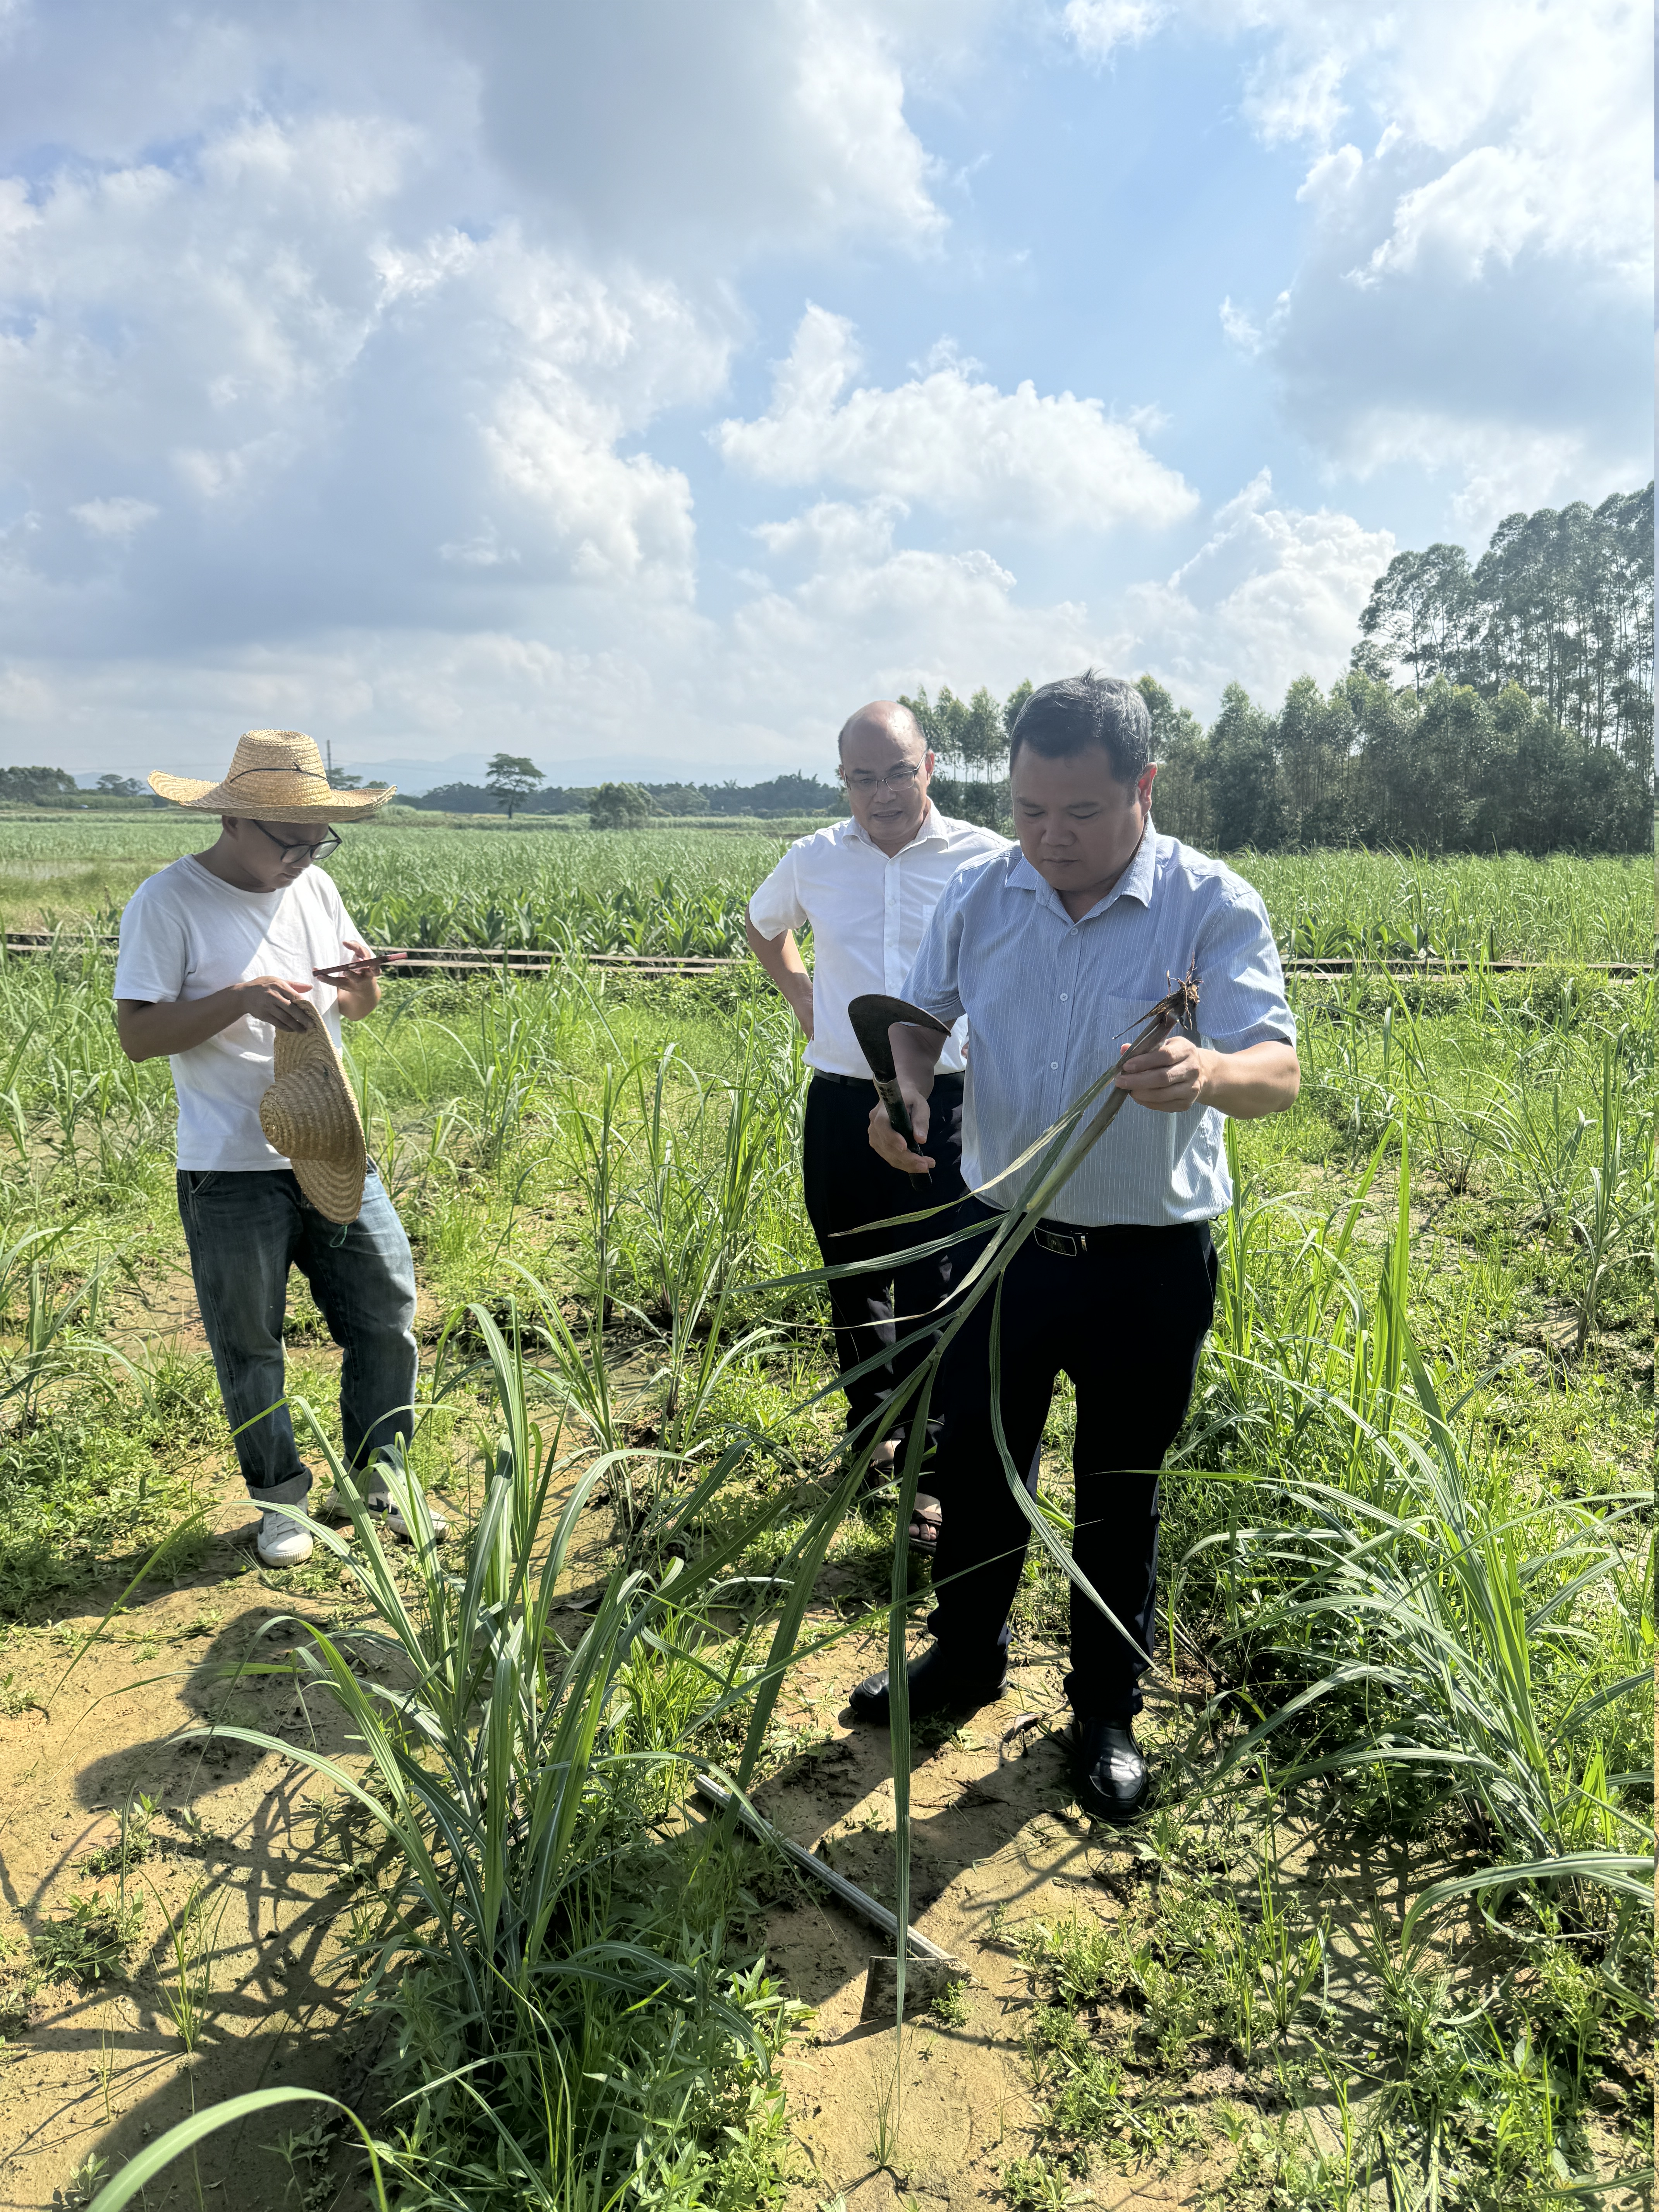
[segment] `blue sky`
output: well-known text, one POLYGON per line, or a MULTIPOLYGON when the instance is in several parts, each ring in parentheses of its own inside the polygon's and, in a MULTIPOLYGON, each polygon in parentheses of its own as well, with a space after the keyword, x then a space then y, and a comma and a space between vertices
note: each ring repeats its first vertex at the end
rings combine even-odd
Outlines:
POLYGON ((1343 0, 714 0, 550 9, 544 0, 230 0, 135 10, 116 0, 14 0, 0 32, 0 760, 213 773, 243 726, 306 727, 353 765, 428 782, 502 749, 529 753, 554 778, 827 769, 836 726, 860 701, 924 683, 1006 689, 1084 665, 1154 673, 1201 714, 1233 678, 1273 704, 1294 676, 1340 672, 1370 582, 1396 549, 1453 537, 1476 550, 1504 513, 1626 489, 1650 474, 1650 24, 1623 0, 1404 0, 1387 13, 1343 0))

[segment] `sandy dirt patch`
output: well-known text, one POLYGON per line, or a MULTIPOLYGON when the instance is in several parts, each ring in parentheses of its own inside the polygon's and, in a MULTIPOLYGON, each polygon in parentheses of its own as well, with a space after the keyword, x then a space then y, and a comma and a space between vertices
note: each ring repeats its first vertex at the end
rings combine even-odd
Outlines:
MULTIPOLYGON (((786 2062, 792 2132, 800 2161, 793 2199, 799 2212, 842 2199, 849 2211, 1005 2203, 1001 2171, 1032 2148, 1040 2118, 1022 2048, 1034 2002, 1007 1936, 1018 1921, 1115 1911, 1107 1884, 1129 1854, 1128 1840, 1085 1819, 1072 1801, 1059 1667, 1036 1661, 1013 1668, 1008 1692, 948 1735, 917 1745, 912 1767, 912 1924, 969 1967, 964 2021, 950 2025, 925 2015, 896 2027, 860 2021, 868 1958, 892 1948, 828 1894, 811 1894, 804 1875, 797 1895, 768 1913, 768 1954, 791 1992, 816 2007, 816 2021, 786 2062), (1023 1714, 1043 1715, 1045 1724, 1005 1747, 1000 1739, 1023 1714)), ((784 1835, 811 1850, 891 1907, 894 1813, 890 1743, 887 1732, 853 1724, 844 1705, 847 1686, 885 1660, 885 1637, 847 1640, 805 1668, 780 1709, 803 1738, 803 1751, 755 1794, 757 1804, 784 1835)), ((1091 2177, 1089 2201, 1110 2208, 1188 2203, 1200 2176, 1196 2169, 1091 2177)), ((1161 1717, 1151 1705, 1145 1735, 1155 1739, 1161 1717)))
MULTIPOLYGON (((295 1637, 270 1625, 283 1613, 326 1618, 325 1606, 285 1597, 253 1558, 252 1510, 228 1479, 202 1570, 159 1590, 140 1592, 70 1667, 100 1616, 88 1613, 10 1646, 14 1692, 40 1701, 0 1723, 0 1919, 14 1990, 28 1937, 69 1920, 73 1899, 92 1895, 138 1907, 138 1933, 120 1978, 85 1984, 66 1977, 34 1994, 25 2028, 0 2047, 0 2208, 35 2208, 66 2198, 90 2155, 112 2170, 191 2110, 266 2083, 299 2083, 360 2099, 365 2053, 346 2028, 352 1984, 334 1927, 345 1903, 332 1790, 289 1762, 240 1745, 185 1740, 219 1717, 340 1752, 340 1723, 318 1697, 303 1707, 292 1681, 237 1673, 240 1664, 284 1659, 295 1637), (155 1801, 150 1853, 126 1872, 90 1873, 81 1862, 118 1840, 120 1808, 143 1793, 155 1801), (199 2024, 180 2033, 181 1982, 195 1998, 199 2024)), ((310 2123, 302 2107, 212 2137, 149 2194, 151 2209, 198 2199, 262 2208, 293 2203, 288 2163, 264 2147, 310 2123)))

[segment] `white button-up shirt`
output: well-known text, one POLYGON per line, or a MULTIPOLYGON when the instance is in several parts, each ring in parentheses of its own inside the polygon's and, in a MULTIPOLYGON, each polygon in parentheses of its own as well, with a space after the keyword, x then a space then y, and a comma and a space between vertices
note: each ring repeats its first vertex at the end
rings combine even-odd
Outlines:
MULTIPOLYGON (((936 904, 959 867, 1009 849, 1009 841, 988 830, 941 815, 930 801, 915 837, 895 856, 885 855, 849 817, 794 842, 750 898, 748 915, 757 933, 769 939, 810 927, 812 931, 814 1038, 805 1049, 807 1063, 825 1072, 867 1078, 872 1073, 856 1042, 846 1011, 852 998, 873 992, 900 995, 936 904)), ((938 1064, 948 1073, 963 1069, 966 1021, 958 1021, 938 1064)))
MULTIPOLYGON (((1191 969, 1196 972, 1200 1040, 1226 1053, 1296 1037, 1272 930, 1257 892, 1222 863, 1158 833, 1149 821, 1134 858, 1107 896, 1081 917, 1073 918, 1058 894, 1017 851, 961 872, 939 902, 902 995, 945 1021, 969 1016, 975 1040, 963 1115, 962 1170, 966 1183, 999 1209, 1015 1204, 1031 1170, 1005 1173, 1093 1080, 1111 1066, 1152 1006, 1191 969)), ((1231 1201, 1222 1115, 1212 1107, 1157 1112, 1131 1099, 1050 1205, 1051 1218, 1085 1228, 1113 1224, 1170 1224, 1215 1218, 1231 1201)))

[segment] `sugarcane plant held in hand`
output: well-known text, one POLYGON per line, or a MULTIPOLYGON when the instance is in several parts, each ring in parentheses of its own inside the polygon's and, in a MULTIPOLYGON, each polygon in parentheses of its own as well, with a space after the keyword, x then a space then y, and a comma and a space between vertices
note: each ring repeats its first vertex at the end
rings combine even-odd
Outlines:
MULTIPOLYGON (((951 1299, 951 1309, 924 1364, 894 1391, 886 1408, 891 1419, 908 1412, 908 1437, 899 1479, 899 1526, 914 1516, 933 1385, 940 1361, 980 1300, 990 1292, 1000 1301, 1002 1274, 1060 1190, 1109 1127, 1130 1095, 1115 1086, 1116 1066, 1104 1070, 1062 1115, 996 1179, 1000 1183, 1029 1166, 1033 1170, 1019 1200, 1004 1212, 951 1299)), ((902 1930, 908 1925, 910 1894, 908 1711, 905 1638, 909 1604, 907 1559, 901 1546, 894 1553, 888 1657, 896 1836, 896 1917, 902 1930)), ((1010 1455, 999 1414, 998 1326, 992 1329, 992 1406, 997 1446, 1011 1491, 1047 1555, 1145 1660, 1152 1660, 1087 1578, 1025 1485, 1010 1455)), ((787 1657, 799 1628, 808 1588, 821 1559, 814 1559, 799 1577, 799 1606, 786 1609, 775 1637, 765 1681, 758 1691, 738 1774, 746 1782, 763 1742, 787 1657)), ((1191 1024, 1200 1001, 1199 977, 1191 971, 1149 1011, 1121 1054, 1125 1060, 1191 1024)), ((773 1288, 866 1272, 874 1262, 840 1264, 756 1286, 773 1288)), ((986 1233, 979 1224, 953 1232, 897 1257, 911 1260, 986 1233)), ((905 1999, 905 1945, 900 1940, 896 2001, 902 2018, 905 1999)), ((893 1217, 898 1223, 923 1220, 955 1209, 953 1204, 893 1217)))

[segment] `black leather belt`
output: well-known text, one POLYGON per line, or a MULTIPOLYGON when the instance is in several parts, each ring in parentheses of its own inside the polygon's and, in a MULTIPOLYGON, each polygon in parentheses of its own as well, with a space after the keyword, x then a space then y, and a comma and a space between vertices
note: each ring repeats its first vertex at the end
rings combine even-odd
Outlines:
MULTIPOLYGON (((1032 1243, 1042 1251, 1064 1258, 1106 1257, 1116 1244, 1132 1244, 1147 1238, 1160 1238, 1185 1232, 1198 1232, 1207 1241, 1212 1233, 1209 1221, 1158 1224, 1113 1224, 1085 1227, 1043 1218, 1030 1231, 1032 1243)), ((980 1214, 979 1226, 988 1228, 1004 1218, 1005 1209, 992 1207, 982 1200, 970 1197, 964 1202, 968 1211, 980 1214)))
MULTIPOLYGON (((854 1076, 815 1067, 811 1072, 813 1080, 868 1090, 873 1090, 873 1079, 869 1076, 854 1076)), ((961 1073, 955 1071, 943 1071, 935 1076, 935 1086, 963 1082, 961 1073)))
POLYGON ((1032 1241, 1042 1251, 1067 1258, 1105 1255, 1115 1243, 1188 1231, 1208 1231, 1209 1223, 1154 1224, 1109 1224, 1085 1230, 1074 1224, 1040 1222, 1032 1231, 1032 1241))
POLYGON ((1086 1256, 1088 1250, 1088 1233, 1080 1228, 1044 1224, 1040 1223, 1032 1231, 1032 1241, 1040 1249, 1053 1255, 1067 1257, 1086 1256))

